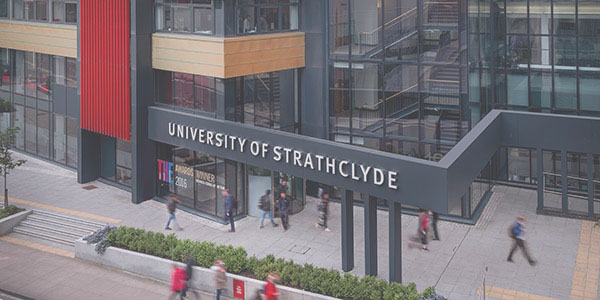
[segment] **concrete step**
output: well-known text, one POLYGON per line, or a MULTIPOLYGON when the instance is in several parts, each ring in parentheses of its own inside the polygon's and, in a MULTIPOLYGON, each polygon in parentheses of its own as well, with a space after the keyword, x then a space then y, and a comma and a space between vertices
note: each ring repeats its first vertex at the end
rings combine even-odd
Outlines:
POLYGON ((49 224, 44 222, 40 222, 31 220, 23 220, 19 225, 24 227, 36 229, 44 230, 70 236, 77 238, 84 237, 94 232, 91 230, 82 230, 75 228, 70 228, 59 225, 49 224))
POLYGON ((64 243, 59 243, 45 239, 43 239, 36 237, 19 233, 13 231, 13 232, 9 233, 7 236, 20 239, 21 240, 28 241, 37 244, 47 246, 67 251, 74 251, 74 249, 72 245, 62 244, 64 243))
POLYGON ((34 212, 34 213, 28 216, 28 220, 31 220, 37 222, 42 222, 47 224, 51 224, 64 227, 77 229, 83 231, 95 231, 105 226, 91 225, 70 220, 66 219, 46 216, 47 215, 38 214, 34 212))
POLYGON ((77 223, 91 226, 96 228, 99 227, 103 227, 107 225, 106 223, 103 223, 89 220, 80 218, 73 217, 65 215, 53 213, 51 212, 38 210, 34 210, 33 212, 34 216, 36 214, 58 219, 66 220, 73 223, 77 223))
POLYGON ((18 226, 13 229, 13 232, 45 240, 70 246, 74 246, 74 242, 77 238, 65 237, 64 235, 60 235, 53 232, 49 232, 45 230, 34 229, 21 226, 18 226))

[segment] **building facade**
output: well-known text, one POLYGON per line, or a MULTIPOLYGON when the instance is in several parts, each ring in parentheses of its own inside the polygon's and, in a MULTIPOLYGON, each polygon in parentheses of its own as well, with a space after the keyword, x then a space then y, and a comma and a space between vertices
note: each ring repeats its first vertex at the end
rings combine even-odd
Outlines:
MULTIPOLYGON (((15 106, 11 119, 1 123, 20 127, 15 148, 77 170, 80 183, 101 179, 131 191, 133 203, 177 194, 188 211, 216 220, 223 219, 223 189, 229 189, 239 200, 237 216, 259 216, 258 200, 265 191, 275 189, 284 182, 293 200, 292 213, 302 212, 307 198, 322 187, 339 199, 351 198, 355 204, 393 210, 397 199, 373 196, 371 188, 352 190, 316 177, 283 165, 263 163, 255 157, 282 154, 276 161, 347 178, 375 188, 403 190, 403 209, 437 208, 451 220, 474 223, 488 201, 492 184, 510 184, 531 188, 542 186, 543 202, 537 211, 587 217, 600 215, 600 169, 600 149, 585 153, 502 145, 457 195, 427 201, 445 203, 419 206, 418 193, 396 186, 395 180, 406 181, 394 167, 380 163, 393 155, 415 164, 433 168, 493 109, 560 114, 600 118, 600 12, 594 1, 572 0, 514 1, 314 0, 59 0, 0 0, 0 98, 15 106), (277 136, 298 147, 265 143, 277 136), (263 144, 254 143, 236 131, 256 136, 263 144), (337 157, 346 151, 353 151, 354 161, 337 157), (297 149, 315 142, 315 149, 297 149), (309 156, 326 148, 331 152, 309 156), (318 140, 333 142, 321 147, 318 140), (237 126, 229 133, 222 129, 237 126)), ((422 189, 438 184, 435 177, 416 184, 422 189)))

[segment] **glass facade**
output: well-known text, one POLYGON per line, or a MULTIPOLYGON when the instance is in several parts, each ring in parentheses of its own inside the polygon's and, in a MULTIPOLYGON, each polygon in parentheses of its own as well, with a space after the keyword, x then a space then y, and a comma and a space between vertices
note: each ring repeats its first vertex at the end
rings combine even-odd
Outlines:
POLYGON ((278 32, 295 30, 299 30, 299 0, 237 0, 236 7, 237 33, 241 35, 263 33, 278 32))
POLYGON ((155 27, 156 31, 203 34, 212 35, 214 31, 215 24, 213 2, 212 0, 155 0, 155 27))
POLYGON ((77 145, 79 122, 77 118, 66 112, 78 109, 77 98, 68 99, 69 95, 76 95, 77 80, 75 59, 30 52, 0 48, 0 69, 2 73, 0 83, 0 99, 13 102, 15 110, 11 121, 12 125, 20 128, 16 138, 16 148, 52 161, 75 168, 77 167, 77 145))
POLYGON ((224 215, 224 200, 222 194, 223 189, 229 189, 230 193, 237 198, 237 206, 235 215, 242 215, 246 214, 245 189, 245 165, 237 162, 224 159, 187 149, 159 143, 157 147, 157 195, 164 197, 174 194, 178 196, 182 204, 187 207, 221 219, 224 215))
POLYGON ((221 81, 221 79, 184 73, 155 70, 155 102, 177 108, 187 110, 191 112, 196 112, 205 113, 214 116, 216 111, 216 83, 221 81))
POLYGON ((0 0, 0 18, 11 18, 15 20, 22 20, 42 22, 77 24, 77 10, 78 0, 0 0), (8 12, 12 9, 12 13, 8 12))

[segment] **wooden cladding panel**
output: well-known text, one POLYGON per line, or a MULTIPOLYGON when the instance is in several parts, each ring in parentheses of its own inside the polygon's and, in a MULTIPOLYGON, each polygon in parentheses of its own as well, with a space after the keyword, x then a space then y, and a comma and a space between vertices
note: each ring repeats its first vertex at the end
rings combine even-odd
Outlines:
POLYGON ((189 73, 200 75, 223 78, 228 78, 303 67, 305 66, 305 34, 300 32, 275 34, 224 38, 159 33, 153 35, 153 68, 170 71, 189 73))
POLYGON ((2 20, 0 23, 0 47, 33 52, 77 58, 77 27, 74 25, 68 25, 44 23, 38 23, 22 21, 2 20))

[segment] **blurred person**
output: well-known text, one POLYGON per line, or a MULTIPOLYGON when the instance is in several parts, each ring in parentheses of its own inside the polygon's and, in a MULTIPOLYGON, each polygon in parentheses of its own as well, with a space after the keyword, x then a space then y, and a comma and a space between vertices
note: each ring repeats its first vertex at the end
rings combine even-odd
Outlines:
POLYGON ((174 299, 178 295, 181 300, 185 298, 186 282, 187 278, 186 271, 183 269, 179 268, 177 263, 173 263, 172 266, 171 283, 172 281, 171 289, 171 293, 168 299, 174 299))
POLYGON ((288 230, 289 224, 289 215, 291 208, 291 199, 285 192, 281 192, 280 197, 278 202, 279 212, 284 233, 288 230))
POLYGON ((231 195, 229 189, 222 190, 222 194, 224 198, 224 202, 225 220, 229 222, 232 228, 228 231, 230 232, 235 232, 235 227, 233 215, 237 205, 237 200, 235 196, 231 195))
POLYGON ((221 260, 217 259, 215 263, 211 268, 213 270, 214 274, 215 283, 216 295, 216 300, 220 300, 221 295, 226 288, 227 282, 227 280, 226 271, 224 267, 224 263, 221 260))
POLYGON ((531 266, 535 266, 536 262, 530 255, 525 241, 525 237, 526 227, 525 228, 526 221, 525 217, 519 216, 514 224, 510 227, 510 235, 513 240, 513 244, 507 259, 508 262, 513 262, 512 257, 517 248, 520 248, 531 266))
POLYGON ((429 251, 427 244, 428 244, 428 234, 427 236, 429 225, 429 219, 427 214, 425 210, 421 210, 419 213, 419 235, 421 239, 422 250, 427 251, 429 251))
POLYGON ((167 203, 167 207, 169 215, 169 218, 166 224, 165 229, 168 230, 172 230, 169 226, 172 220, 177 230, 183 230, 183 229, 177 222, 175 214, 177 203, 180 203, 176 195, 171 195, 168 199, 167 203))
POLYGON ((271 212, 271 195, 270 197, 271 190, 266 190, 265 194, 260 198, 259 203, 259 209, 263 210, 262 216, 260 222, 260 228, 262 229, 264 226, 264 222, 265 216, 269 216, 269 218, 273 227, 277 227, 279 225, 278 224, 274 222, 272 213, 271 212))
POLYGON ((430 209, 429 211, 429 215, 431 216, 431 226, 433 230, 434 236, 433 240, 440 240, 437 227, 438 217, 438 213, 434 212, 433 213, 430 209))
POLYGON ((193 267, 196 263, 192 256, 189 253, 185 255, 184 261, 186 265, 186 277, 185 288, 183 292, 183 296, 185 297, 188 293, 188 291, 195 295, 195 299, 200 299, 200 297, 196 291, 189 288, 193 273, 193 267))
POLYGON ((273 271, 268 274, 267 279, 267 280, 264 291, 264 296, 266 300, 277 300, 279 295, 275 283, 279 281, 279 277, 277 273, 273 271))
POLYGON ((324 192, 323 192, 321 196, 321 200, 318 206, 319 216, 319 220, 317 224, 316 225, 317 228, 322 227, 320 228, 325 228, 323 229, 328 232, 332 231, 328 228, 327 224, 328 212, 329 201, 329 197, 328 193, 324 192))

